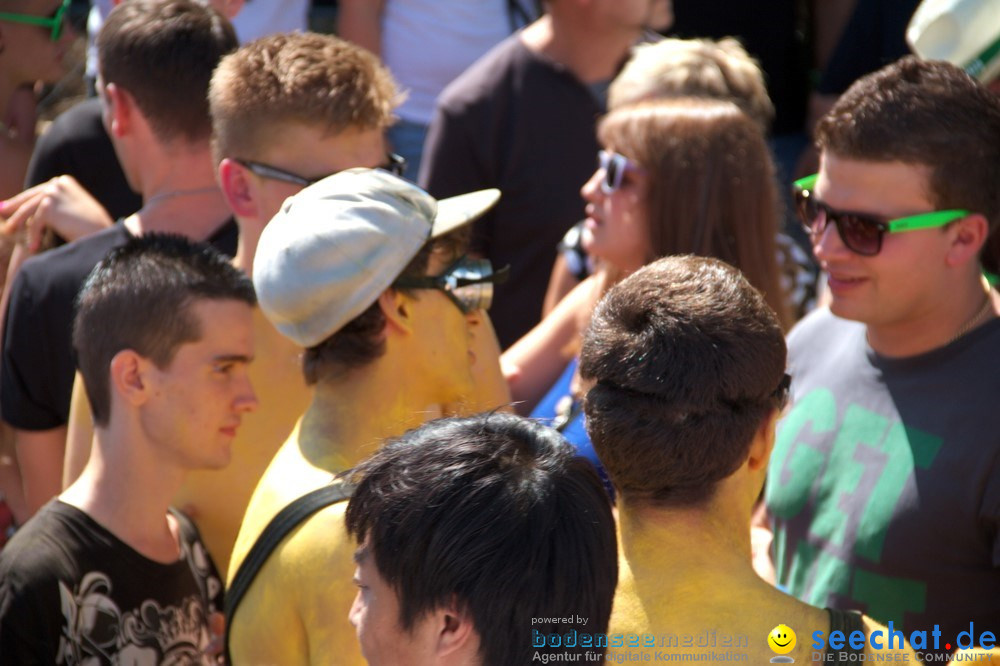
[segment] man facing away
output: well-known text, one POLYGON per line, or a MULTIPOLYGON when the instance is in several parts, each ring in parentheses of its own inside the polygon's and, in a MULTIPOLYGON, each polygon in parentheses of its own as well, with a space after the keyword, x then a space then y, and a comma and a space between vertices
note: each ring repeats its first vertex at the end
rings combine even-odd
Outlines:
POLYGON ((74 299, 87 275, 108 251, 148 231, 180 233, 194 240, 206 240, 230 255, 235 251, 237 231, 215 180, 209 145, 210 126, 206 96, 212 71, 222 56, 238 46, 231 25, 215 11, 190 0, 128 0, 114 9, 98 40, 100 67, 99 88, 107 127, 120 162, 131 186, 143 195, 143 208, 120 224, 26 261, 13 284, 5 317, 3 349, 0 358, 0 407, 4 421, 12 426, 28 509, 31 514, 60 491, 74 369, 71 336, 74 299))
MULTIPOLYGON (((213 151, 222 192, 239 226, 239 241, 234 264, 250 276, 259 236, 285 200, 313 181, 347 168, 392 165, 383 133, 390 123, 397 93, 390 75, 369 52, 335 37, 310 33, 290 33, 261 38, 224 57, 213 74, 209 88, 213 151)), ((223 470, 200 470, 187 477, 174 502, 196 521, 218 569, 224 576, 249 498, 270 460, 308 406, 311 395, 301 373, 301 347, 280 334, 258 309, 254 316, 257 359, 250 371, 264 408, 249 416, 234 444, 234 463, 223 470)), ((67 457, 67 477, 74 479, 85 464, 91 441, 85 397, 78 381, 74 397, 67 457)))
POLYGON ((256 299, 250 281, 207 245, 194 245, 179 236, 149 234, 129 241, 100 262, 81 293, 73 337, 96 424, 96 444, 82 477, 18 531, 0 555, 0 659, 5 663, 84 663, 92 660, 134 663, 213 663, 208 653, 212 633, 220 630, 221 581, 191 521, 168 506, 189 469, 224 467, 229 461, 231 444, 243 416, 258 405, 245 369, 253 357, 252 309, 256 299))
POLYGON ((389 443, 356 468, 351 476, 358 484, 345 513, 349 533, 357 539, 355 583, 358 589, 350 615, 369 666, 420 664, 424 666, 500 666, 538 662, 542 659, 582 662, 603 660, 605 650, 579 639, 571 646, 551 647, 551 634, 605 634, 617 577, 617 554, 611 506, 598 476, 555 431, 534 421, 500 413, 487 413, 473 417, 435 420, 389 443))
POLYGON ((960 631, 996 631, 1000 624, 1000 432, 997 297, 981 275, 980 253, 1000 217, 1000 100, 953 65, 907 57, 856 82, 817 126, 820 174, 799 182, 799 212, 812 236, 813 250, 829 280, 830 306, 805 319, 789 337, 793 406, 779 432, 765 498, 775 525, 775 556, 778 582, 809 603, 862 609, 877 620, 926 632, 940 626, 941 638, 927 649, 953 651, 960 631))
MULTIPOLYGON (((640 652, 683 652, 687 658, 765 663, 776 655, 766 638, 779 625, 786 625, 800 636, 796 644, 782 637, 779 655, 801 663, 824 649, 834 629, 862 644, 849 652, 872 652, 863 645, 870 636, 886 641, 885 630, 858 613, 844 613, 812 607, 774 588, 758 576, 751 565, 750 515, 763 486, 776 423, 787 396, 786 351, 781 326, 763 298, 737 270, 719 260, 680 255, 655 261, 612 288, 596 310, 581 351, 581 375, 594 384, 586 396, 585 410, 591 439, 618 493, 620 572, 609 635, 652 637, 653 645, 634 646, 623 642, 612 651, 617 658, 632 659, 640 652), (684 636, 713 637, 700 647, 670 641, 684 636)), ((911 658, 901 638, 894 647, 905 653, 893 656, 911 658)))
MULTIPOLYGON (((264 313, 280 332, 305 349, 303 367, 306 382, 314 387, 312 402, 267 469, 252 496, 228 567, 231 580, 263 529, 282 508, 306 492, 330 482, 334 473, 346 471, 374 450, 381 440, 401 433, 440 413, 440 406, 459 402, 474 391, 470 362, 471 322, 478 321, 488 304, 492 278, 488 265, 462 258, 454 232, 492 206, 499 195, 494 189, 438 202, 418 188, 382 170, 353 169, 326 178, 289 199, 262 233, 254 262, 254 280, 264 313)), ((266 561, 230 620, 230 647, 233 663, 363 664, 351 627, 335 620, 347 614, 353 594, 349 584, 353 546, 343 527, 343 503, 316 512, 280 543, 266 561)))
POLYGON ((594 123, 606 107, 607 87, 650 21, 670 22, 668 2, 661 0, 547 0, 543 17, 497 45, 456 79, 442 92, 429 130, 419 183, 438 198, 488 187, 500 188, 505 196, 496 209, 476 225, 472 248, 498 266, 511 265, 511 279, 499 287, 492 315, 502 347, 508 347, 539 322, 550 270, 561 236, 582 217, 583 204, 578 191, 592 173, 597 146, 594 123))

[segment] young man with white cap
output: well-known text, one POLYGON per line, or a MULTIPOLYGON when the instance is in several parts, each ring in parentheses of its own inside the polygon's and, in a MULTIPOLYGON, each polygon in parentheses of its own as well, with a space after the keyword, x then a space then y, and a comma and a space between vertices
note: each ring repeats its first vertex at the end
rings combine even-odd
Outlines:
MULTIPOLYGON (((250 502, 229 568, 236 572, 265 527, 280 510, 304 493, 328 484, 335 474, 350 469, 387 437, 397 435, 435 415, 437 405, 456 403, 471 390, 468 319, 488 305, 494 279, 487 263, 460 258, 458 240, 451 234, 489 209, 499 197, 497 190, 487 190, 438 202, 418 188, 382 170, 351 169, 329 177, 291 197, 262 233, 252 272, 262 310, 278 330, 305 349, 303 369, 307 381, 315 386, 314 400, 265 473, 250 502)), ((328 664, 335 654, 337 664, 363 664, 353 631, 346 620, 354 591, 350 584, 354 545, 344 529, 342 502, 316 512, 280 543, 264 563, 229 621, 232 663, 328 664)))

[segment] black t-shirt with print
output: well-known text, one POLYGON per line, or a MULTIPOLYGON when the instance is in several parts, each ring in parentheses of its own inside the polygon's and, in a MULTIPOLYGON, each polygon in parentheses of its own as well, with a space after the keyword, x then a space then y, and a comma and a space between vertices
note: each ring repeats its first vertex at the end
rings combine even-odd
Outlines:
POLYGON ((0 664, 213 663, 203 652, 210 642, 209 617, 223 608, 222 582, 192 522, 178 512, 173 512, 181 527, 180 559, 170 564, 155 562, 138 553, 81 510, 54 499, 18 532, 0 554, 0 664))

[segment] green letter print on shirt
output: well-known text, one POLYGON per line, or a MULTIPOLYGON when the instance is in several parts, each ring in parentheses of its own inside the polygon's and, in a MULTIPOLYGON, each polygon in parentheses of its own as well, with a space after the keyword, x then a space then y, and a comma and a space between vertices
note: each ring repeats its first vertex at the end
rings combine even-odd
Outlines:
POLYGON ((831 593, 848 596, 867 605, 868 613, 880 621, 902 621, 904 611, 922 611, 925 604, 925 585, 917 581, 886 576, 849 566, 840 554, 851 543, 853 557, 878 564, 881 560, 887 527, 903 490, 916 468, 929 469, 944 442, 941 438, 887 419, 856 404, 848 405, 839 424, 836 400, 830 391, 819 387, 799 400, 780 426, 771 462, 767 490, 767 502, 775 519, 788 520, 797 516, 809 505, 814 506, 809 532, 812 543, 802 539, 792 545, 783 529, 774 536, 778 580, 794 595, 814 605, 826 605, 831 593), (812 448, 801 436, 837 432, 829 455, 812 448), (846 497, 848 506, 862 507, 860 513, 852 516, 840 507, 846 497), (882 455, 858 456, 860 447, 866 447, 882 455), (829 550, 818 548, 817 543, 830 544, 829 550), (786 550, 795 548, 791 558, 786 550))

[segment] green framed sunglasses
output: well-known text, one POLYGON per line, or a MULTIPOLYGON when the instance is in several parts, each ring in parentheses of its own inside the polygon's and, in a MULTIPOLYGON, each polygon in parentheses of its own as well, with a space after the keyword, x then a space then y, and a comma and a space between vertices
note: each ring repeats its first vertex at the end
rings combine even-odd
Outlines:
POLYGON ((814 238, 819 237, 830 222, 834 223, 842 241, 849 250, 864 256, 875 256, 880 252, 884 234, 940 227, 971 214, 968 210, 959 209, 935 211, 889 220, 864 213, 837 210, 816 198, 813 190, 818 179, 818 173, 795 181, 793 185, 793 194, 797 213, 806 231, 814 238))
POLYGON ((0 21, 31 25, 45 28, 50 30, 50 40, 55 43, 61 38, 65 23, 65 16, 72 0, 63 0, 60 6, 49 16, 44 17, 24 14, 0 12, 0 21))

